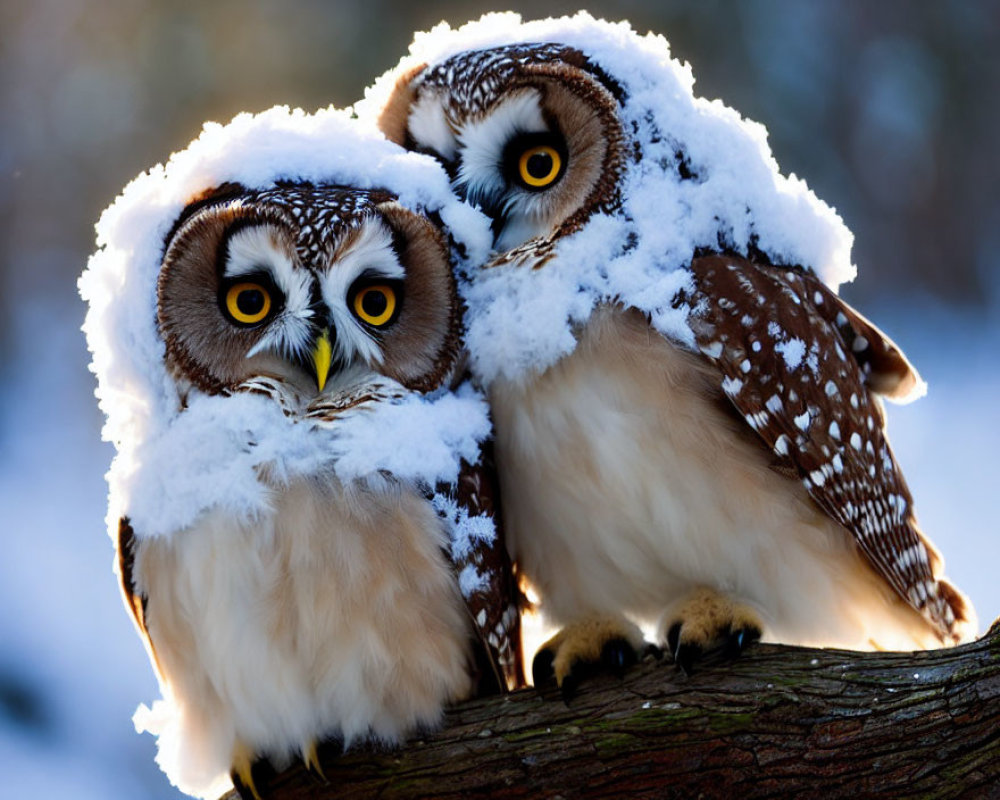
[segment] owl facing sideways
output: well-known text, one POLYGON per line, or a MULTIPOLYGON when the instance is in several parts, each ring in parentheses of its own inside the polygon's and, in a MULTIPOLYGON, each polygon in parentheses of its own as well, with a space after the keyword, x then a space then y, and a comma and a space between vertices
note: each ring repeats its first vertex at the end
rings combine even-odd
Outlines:
POLYGON ((911 495, 888 444, 881 399, 910 400, 924 384, 894 343, 835 294, 836 284, 853 276, 849 231, 800 181, 780 176, 761 129, 720 104, 695 98, 689 68, 670 60, 666 41, 581 15, 524 24, 514 15, 492 15, 452 32, 444 26, 417 39, 409 57, 374 86, 365 106, 391 140, 440 159, 459 193, 492 217, 495 254, 463 279, 472 370, 487 388, 496 427, 496 452, 508 546, 549 619, 563 627, 535 657, 535 678, 572 687, 576 665, 630 659, 642 640, 631 619, 652 623, 686 670, 705 649, 722 642, 735 654, 761 634, 776 641, 867 649, 929 647, 961 641, 975 634, 974 610, 942 576, 942 559, 916 524, 911 495))
MULTIPOLYGON (((263 759, 280 768, 296 757, 318 770, 317 745, 328 740, 341 747, 366 738, 390 744, 439 721, 444 704, 517 681, 518 639, 509 564, 494 525, 486 405, 467 387, 453 390, 460 342, 460 309, 451 268, 450 243, 428 216, 405 206, 389 191, 296 181, 253 187, 228 182, 191 201, 169 231, 155 283, 156 330, 162 349, 161 383, 153 388, 176 405, 171 423, 148 451, 125 438, 119 450, 134 448, 141 476, 113 501, 122 588, 160 679, 164 700, 137 714, 137 725, 159 734, 159 761, 180 789, 203 797, 217 796, 229 774, 244 796, 257 796, 263 759), (434 461, 436 448, 451 448, 455 469, 395 475, 392 465, 408 447, 419 461, 434 461), (189 520, 162 522, 142 486, 150 480, 167 508, 172 501, 192 507, 189 520), (186 471, 199 486, 184 485, 186 471), (414 432, 411 419, 427 423, 414 432)), ((121 385, 112 368, 102 365, 101 328, 88 322, 96 368, 108 384, 121 385)), ((102 266, 98 262, 83 289, 92 299, 102 266)), ((289 122, 278 110, 269 121, 289 122)))

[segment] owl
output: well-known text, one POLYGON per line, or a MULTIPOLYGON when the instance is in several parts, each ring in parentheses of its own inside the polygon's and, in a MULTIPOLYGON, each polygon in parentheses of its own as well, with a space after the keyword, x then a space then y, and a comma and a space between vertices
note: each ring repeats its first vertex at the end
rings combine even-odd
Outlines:
MULTIPOLYGON (((154 437, 133 411, 119 431, 109 523, 114 526, 121 587, 161 683, 164 700, 137 714, 137 726, 159 734, 159 761, 178 788, 205 797, 219 796, 228 775, 244 797, 257 797, 262 765, 282 768, 297 757, 321 774, 316 748, 325 741, 343 747, 365 739, 392 744, 439 722, 444 706, 478 692, 504 690, 519 679, 518 627, 509 563, 495 524, 488 413, 483 399, 462 382, 460 305, 451 266, 451 244, 428 214, 406 207, 392 191, 279 178, 255 187, 232 181, 198 194, 167 229, 162 255, 150 270, 122 232, 99 253, 81 287, 93 305, 88 330, 110 422, 123 415, 109 389, 127 385, 121 362, 131 358, 150 373, 144 405, 173 404, 168 423, 154 437), (161 353, 159 363, 144 365, 125 329, 161 353), (134 292, 120 287, 138 271, 152 279, 134 292), (147 298, 156 305, 148 329, 137 320, 147 298), (117 274, 118 298, 96 283, 117 274), (113 243, 127 256, 122 264, 109 259, 113 243)), ((280 111, 257 121, 256 134, 294 152, 296 145, 274 134, 267 123, 296 121, 280 111)), ((130 214, 147 213, 151 195, 133 192, 130 214)), ((322 150, 317 136, 304 138, 301 147, 322 150)), ((200 148, 187 155, 215 164, 200 148)), ((333 125, 340 148, 346 131, 333 125)))
POLYGON ((924 389, 916 371, 889 337, 835 294, 836 284, 852 276, 849 231, 800 181, 779 174, 762 129, 719 103, 694 97, 690 68, 671 60, 665 40, 581 15, 525 24, 515 15, 489 15, 454 32, 443 26, 417 38, 411 55, 374 85, 363 108, 393 141, 440 159, 459 194, 491 216, 495 253, 463 276, 472 369, 487 390, 496 425, 496 449, 508 546, 558 632, 535 655, 535 684, 554 678, 570 694, 583 670, 602 664, 620 670, 642 651, 636 620, 654 628, 686 672, 708 648, 722 646, 734 655, 763 635, 776 641, 868 649, 941 646, 969 638, 976 628, 972 606, 942 575, 942 558, 916 524, 912 497, 887 440, 882 399, 907 400, 924 389))

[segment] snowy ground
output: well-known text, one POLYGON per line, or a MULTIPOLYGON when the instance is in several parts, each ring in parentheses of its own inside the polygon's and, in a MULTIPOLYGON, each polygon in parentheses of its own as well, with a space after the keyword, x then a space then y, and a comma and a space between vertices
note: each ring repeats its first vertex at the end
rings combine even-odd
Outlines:
MULTIPOLYGON (((3 370, 5 388, 0 396, 0 502, 7 510, 3 558, 0 565, 0 709, 0 764, 4 765, 4 797, 70 797, 82 800, 128 797, 178 798, 154 764, 152 738, 135 734, 130 719, 136 704, 156 697, 156 687, 144 653, 121 604, 111 567, 113 550, 104 529, 105 491, 103 476, 111 457, 111 447, 99 441, 99 423, 82 335, 76 330, 84 311, 69 292, 28 307, 17 322, 14 358, 3 370), (55 319, 66 320, 64 327, 51 327, 55 319)), ((975 601, 983 629, 1000 613, 1000 591, 993 566, 1000 561, 1000 540, 993 514, 998 472, 993 459, 1000 450, 997 355, 1000 344, 1000 319, 989 323, 927 307, 863 309, 884 325, 915 362, 931 386, 927 397, 908 407, 889 407, 891 440, 911 482, 922 524, 946 555, 948 575, 975 601)))

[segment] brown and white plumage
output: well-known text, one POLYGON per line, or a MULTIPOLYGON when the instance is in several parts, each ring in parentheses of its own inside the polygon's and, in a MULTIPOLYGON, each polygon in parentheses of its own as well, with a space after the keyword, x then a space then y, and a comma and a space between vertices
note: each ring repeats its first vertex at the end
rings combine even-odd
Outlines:
POLYGON ((890 339, 807 272, 751 263, 745 259, 721 256, 696 259, 692 266, 697 293, 693 303, 702 310, 693 321, 698 347, 723 373, 722 390, 776 456, 776 466, 801 479, 814 501, 832 518, 849 530, 876 571, 946 639, 959 639, 956 623, 970 614, 964 599, 941 575, 943 561, 917 526, 912 497, 889 446, 879 394, 903 400, 921 385, 920 377, 890 339))
MULTIPOLYGON (((218 792, 227 772, 254 794, 252 765, 263 758, 280 767, 296 756, 316 767, 316 745, 325 740, 350 743, 369 738, 391 743, 438 721, 445 705, 481 690, 504 691, 519 680, 518 624, 510 566, 494 515, 491 464, 471 455, 453 481, 436 486, 382 469, 349 479, 338 473, 338 452, 331 450, 328 462, 307 473, 277 459, 255 463, 256 479, 266 488, 266 505, 255 513, 234 513, 220 479, 218 502, 169 535, 150 535, 124 516, 118 526, 119 572, 126 601, 147 644, 166 702, 140 716, 144 725, 160 734, 160 759, 181 789, 208 797, 218 792), (483 534, 470 541, 459 537, 471 518, 483 534)), ((350 432, 345 423, 427 393, 445 396, 461 382, 455 368, 460 346, 460 311, 446 238, 428 218, 404 207, 389 192, 310 183, 281 183, 258 190, 227 184, 191 202, 169 233, 157 287, 158 321, 167 373, 177 388, 178 422, 214 398, 213 413, 225 415, 226 403, 257 397, 287 422, 271 436, 327 436, 331 449, 350 432)), ((264 445, 248 430, 238 448, 249 452, 264 445)), ((390 429, 386 448, 406 446, 390 437, 409 434, 390 429)))
MULTIPOLYGON (((563 651, 593 650, 591 639, 636 641, 628 624, 587 626, 587 619, 662 617, 662 631, 678 656, 726 637, 738 648, 759 632, 782 641, 860 647, 921 647, 960 641, 975 632, 973 608, 941 575, 941 559, 915 524, 912 499, 887 443, 879 394, 899 398, 922 384, 897 347, 814 276, 786 254, 823 251, 822 246, 797 250, 781 216, 800 217, 813 228, 801 238, 831 245, 839 234, 811 216, 816 203, 783 186, 744 124, 690 97, 681 67, 668 65, 662 43, 581 16, 526 25, 506 20, 519 40, 460 52, 446 39, 441 60, 404 71, 383 104, 379 121, 390 138, 442 159, 458 191, 493 216, 497 254, 469 279, 470 306, 496 318, 533 299, 537 273, 561 269, 569 289, 589 299, 565 307, 575 342, 533 368, 481 368, 497 424, 497 452, 510 545, 522 571, 538 590, 544 610, 578 640, 553 639, 557 679, 570 674, 563 651), (536 152, 510 155, 526 133, 552 144, 554 155, 527 163, 536 152), (633 267, 641 250, 645 272, 616 274, 633 267), (589 249, 570 245, 587 229, 589 249), (740 183, 739 159, 755 172, 740 183), (738 154, 716 159, 712 146, 738 154), (593 41, 591 54, 570 42, 593 41), (543 37, 561 28, 568 40, 543 37)), ((470 25, 470 35, 488 41, 492 18, 470 25)))

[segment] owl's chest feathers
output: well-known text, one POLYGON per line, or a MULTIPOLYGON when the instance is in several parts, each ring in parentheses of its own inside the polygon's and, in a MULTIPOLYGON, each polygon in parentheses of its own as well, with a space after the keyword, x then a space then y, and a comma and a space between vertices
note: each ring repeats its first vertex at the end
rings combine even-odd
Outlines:
POLYGON ((714 586, 758 607, 770 625, 770 633, 790 641, 808 641, 822 612, 832 640, 867 642, 854 619, 864 605, 892 606, 893 598, 855 551, 846 532, 813 504, 801 484, 771 470, 769 453, 742 421, 727 411, 718 386, 720 377, 706 361, 667 342, 637 313, 606 307, 598 309, 580 333, 575 351, 541 375, 522 382, 495 382, 490 391, 497 432, 497 455, 509 547, 541 594, 543 606, 557 622, 586 611, 626 611, 650 621, 696 585, 714 586))
POLYGON ((146 622, 164 679, 187 715, 203 716, 221 740, 233 736, 262 750, 291 748, 325 734, 339 734, 348 739, 370 733, 392 741, 418 725, 435 723, 442 704, 467 694, 470 684, 467 662, 468 621, 450 569, 441 551, 445 536, 440 521, 423 499, 402 489, 346 490, 318 480, 302 480, 275 494, 273 513, 247 524, 216 510, 198 523, 166 540, 142 540, 136 556, 137 584, 148 597, 146 622))

